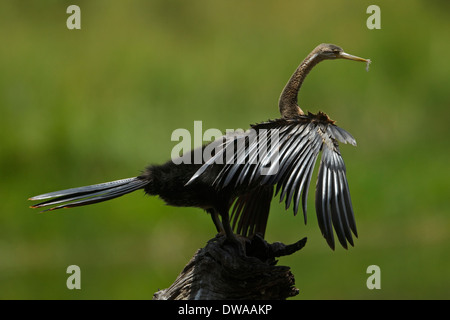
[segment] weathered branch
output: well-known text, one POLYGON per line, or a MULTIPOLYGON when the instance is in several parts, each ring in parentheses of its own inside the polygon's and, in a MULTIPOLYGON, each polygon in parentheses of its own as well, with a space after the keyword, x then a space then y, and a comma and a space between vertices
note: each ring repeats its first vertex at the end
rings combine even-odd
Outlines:
POLYGON ((245 239, 245 255, 236 245, 227 241, 225 236, 218 236, 209 241, 205 247, 198 250, 169 288, 155 292, 153 299, 158 300, 212 300, 239 299, 250 300, 273 299, 285 299, 298 294, 298 289, 294 287, 295 282, 294 277, 288 266, 276 266, 277 260, 274 258, 292 254, 302 248, 306 243, 306 237, 292 245, 285 245, 278 242, 270 244, 259 236, 255 236, 251 239, 245 239))

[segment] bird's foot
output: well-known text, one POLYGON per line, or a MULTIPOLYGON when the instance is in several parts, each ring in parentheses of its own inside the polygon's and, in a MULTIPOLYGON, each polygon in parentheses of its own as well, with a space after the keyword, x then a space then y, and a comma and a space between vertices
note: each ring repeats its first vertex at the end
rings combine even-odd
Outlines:
POLYGON ((308 238, 305 237, 295 243, 287 245, 280 242, 269 243, 259 234, 255 234, 253 237, 249 238, 233 234, 231 237, 223 234, 224 233, 218 233, 215 238, 209 241, 216 241, 223 245, 227 245, 235 249, 239 256, 248 257, 255 257, 262 261, 271 262, 271 264, 275 264, 276 262, 275 258, 290 255, 302 249, 306 244, 308 238))
POLYGON ((293 244, 287 245, 280 242, 269 243, 259 234, 255 234, 251 239, 247 239, 246 246, 246 252, 247 256, 251 256, 256 257, 262 261, 272 261, 272 263, 276 263, 275 258, 283 256, 290 255, 298 251, 304 247, 306 243, 307 239, 306 237, 300 240, 293 244))

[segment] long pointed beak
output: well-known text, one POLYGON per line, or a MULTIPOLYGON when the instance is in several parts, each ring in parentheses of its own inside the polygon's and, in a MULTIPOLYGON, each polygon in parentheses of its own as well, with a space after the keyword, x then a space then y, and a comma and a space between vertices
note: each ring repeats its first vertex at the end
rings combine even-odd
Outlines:
POLYGON ((339 54, 339 58, 346 59, 350 60, 357 61, 365 62, 366 64, 366 70, 368 71, 371 61, 370 59, 366 59, 356 56, 348 54, 344 52, 343 52, 339 54))

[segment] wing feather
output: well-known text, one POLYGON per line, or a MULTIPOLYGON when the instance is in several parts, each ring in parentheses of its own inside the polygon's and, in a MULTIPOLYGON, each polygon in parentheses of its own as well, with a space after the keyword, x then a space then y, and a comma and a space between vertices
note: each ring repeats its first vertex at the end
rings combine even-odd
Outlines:
MULTIPOLYGON (((263 225, 265 230, 268 215, 267 202, 270 204, 268 193, 260 194, 263 187, 271 187, 270 197, 280 192, 280 202, 285 201, 286 210, 293 204, 293 211, 296 216, 301 203, 305 224, 307 220, 307 198, 312 175, 320 151, 322 151, 316 186, 315 204, 319 227, 329 246, 334 249, 335 245, 334 236, 335 231, 340 244, 346 249, 349 242, 353 247, 353 235, 357 236, 356 227, 346 175, 345 165, 338 148, 338 142, 356 144, 355 139, 346 131, 336 126, 330 121, 326 121, 313 115, 305 115, 293 120, 279 119, 252 126, 253 133, 247 132, 242 136, 231 138, 236 141, 245 137, 247 143, 241 143, 234 152, 234 163, 225 163, 214 182, 216 188, 225 188, 231 185, 240 190, 256 190, 238 198, 235 202, 232 215, 233 227, 240 233, 245 235, 255 233, 263 225), (258 129, 269 129, 278 130, 278 139, 260 134, 258 129), (256 138, 249 136, 256 132, 256 138)), ((201 175, 212 162, 204 164, 191 180, 201 175)), ((229 141, 224 150, 230 151, 232 146, 229 141)))
POLYGON ((339 241, 344 248, 347 248, 347 242, 353 246, 353 242, 352 233, 357 236, 356 228, 347 180, 345 174, 345 166, 336 143, 324 143, 317 184, 316 189, 316 211, 321 231, 330 246, 334 249, 334 242, 333 227, 336 232, 339 241))

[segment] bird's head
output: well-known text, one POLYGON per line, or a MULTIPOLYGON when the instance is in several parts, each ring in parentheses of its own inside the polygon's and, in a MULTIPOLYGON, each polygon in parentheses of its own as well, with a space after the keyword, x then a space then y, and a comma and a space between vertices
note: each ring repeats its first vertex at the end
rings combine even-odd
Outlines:
POLYGON ((370 59, 366 59, 349 54, 344 52, 344 51, 341 47, 331 44, 321 44, 315 48, 317 49, 313 50, 315 51, 316 55, 324 60, 329 59, 345 59, 349 60, 365 62, 370 65, 370 59))
POLYGON ((302 62, 291 77, 283 90, 279 100, 279 109, 283 118, 292 118, 301 115, 305 115, 298 105, 297 100, 299 90, 304 80, 313 67, 322 61, 326 60, 343 59, 364 62, 366 63, 366 70, 367 72, 371 61, 370 59, 366 59, 345 53, 341 47, 331 44, 322 43, 315 48, 302 62))

